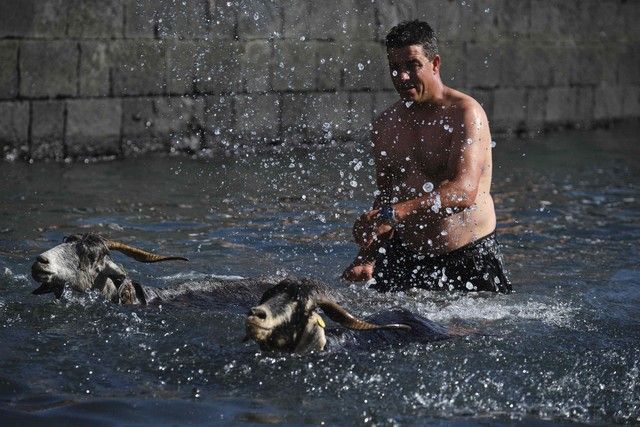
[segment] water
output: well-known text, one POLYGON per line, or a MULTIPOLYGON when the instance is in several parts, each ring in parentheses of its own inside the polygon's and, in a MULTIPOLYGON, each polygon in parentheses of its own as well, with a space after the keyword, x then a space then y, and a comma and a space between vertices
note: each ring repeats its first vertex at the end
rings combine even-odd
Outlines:
POLYGON ((356 251, 350 240, 350 223, 370 204, 373 173, 366 148, 306 148, 195 160, 179 157, 134 159, 87 165, 2 163, 0 204, 0 414, 7 425, 203 425, 220 424, 403 425, 508 425, 515 423, 542 425, 633 423, 640 422, 640 251, 640 152, 637 126, 603 131, 562 133, 529 140, 498 140, 494 152, 494 186, 500 237, 516 291, 513 295, 448 295, 423 291, 385 296, 356 286, 347 287, 337 278, 356 251), (412 344, 398 348, 299 355, 260 353, 254 343, 241 343, 245 306, 211 302, 183 306, 121 307, 91 295, 73 295, 57 303, 50 298, 33 296, 29 269, 35 255, 60 242, 65 234, 90 231, 163 253, 188 256, 192 262, 144 265, 115 254, 133 277, 146 284, 160 286, 217 275, 254 276, 285 273, 316 277, 344 290, 348 307, 360 314, 370 314, 391 306, 402 306, 445 325, 460 324, 480 329, 481 334, 427 345, 412 344))

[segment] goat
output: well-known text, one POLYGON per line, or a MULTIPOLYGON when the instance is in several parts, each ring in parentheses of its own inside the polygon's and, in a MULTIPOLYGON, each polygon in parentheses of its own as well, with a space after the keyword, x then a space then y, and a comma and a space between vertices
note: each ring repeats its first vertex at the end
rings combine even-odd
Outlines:
POLYGON ((381 344, 389 344, 407 342, 431 342, 449 338, 457 334, 422 317, 403 310, 387 311, 365 320, 357 318, 336 302, 333 297, 336 292, 324 284, 306 279, 285 279, 265 292, 258 305, 250 309, 245 320, 246 335, 245 341, 254 340, 263 351, 303 352, 324 350, 328 337, 337 339, 346 344, 361 343, 365 342, 377 348, 381 344), (337 331, 329 331, 325 334, 325 323, 321 315, 315 311, 320 308, 331 320, 353 331, 357 331, 356 335, 337 331))
POLYGON ((153 297, 153 289, 144 289, 138 284, 131 281, 123 267, 115 263, 110 256, 110 250, 118 251, 141 262, 151 263, 174 260, 188 261, 187 258, 176 256, 160 256, 123 243, 106 239, 96 234, 89 233, 73 235, 65 238, 62 244, 56 246, 39 255, 31 268, 32 278, 41 285, 32 292, 36 295, 54 293, 56 298, 60 298, 67 284, 73 291, 84 292, 91 290, 96 290, 111 301, 131 304, 144 302, 153 297))

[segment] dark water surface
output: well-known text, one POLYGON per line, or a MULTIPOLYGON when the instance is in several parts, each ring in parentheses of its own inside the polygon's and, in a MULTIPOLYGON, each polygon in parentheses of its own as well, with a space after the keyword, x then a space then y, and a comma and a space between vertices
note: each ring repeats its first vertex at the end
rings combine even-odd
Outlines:
POLYGON ((195 160, 177 157, 136 159, 86 165, 2 163, 0 189, 0 423, 4 425, 210 425, 214 424, 409 425, 509 425, 515 423, 540 425, 640 423, 640 127, 599 131, 559 133, 530 140, 498 140, 494 152, 494 186, 500 237, 516 291, 513 295, 448 295, 426 291, 386 295, 341 283, 337 277, 356 251, 350 240, 350 223, 370 205, 373 172, 366 149, 326 147, 195 160), (204 301, 188 306, 121 307, 93 295, 67 295, 61 300, 29 294, 36 286, 28 275, 34 257, 72 233, 89 231, 161 252, 188 256, 192 262, 143 265, 117 254, 113 256, 139 281, 157 287, 216 275, 244 277, 287 273, 315 277, 345 290, 347 306, 361 315, 399 305, 446 325, 454 323, 479 328, 480 334, 428 345, 415 344, 372 351, 344 350, 302 355, 262 354, 253 343, 241 343, 245 306, 204 301))

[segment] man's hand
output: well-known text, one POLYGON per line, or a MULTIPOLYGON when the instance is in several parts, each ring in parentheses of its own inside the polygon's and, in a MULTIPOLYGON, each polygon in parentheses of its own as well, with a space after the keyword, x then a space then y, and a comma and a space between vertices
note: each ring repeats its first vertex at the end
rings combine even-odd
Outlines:
POLYGON ((366 249, 374 243, 386 240, 391 236, 393 230, 392 226, 386 223, 382 223, 378 221, 378 209, 374 209, 363 214, 355 223, 353 229, 353 236, 356 242, 361 248, 366 249))

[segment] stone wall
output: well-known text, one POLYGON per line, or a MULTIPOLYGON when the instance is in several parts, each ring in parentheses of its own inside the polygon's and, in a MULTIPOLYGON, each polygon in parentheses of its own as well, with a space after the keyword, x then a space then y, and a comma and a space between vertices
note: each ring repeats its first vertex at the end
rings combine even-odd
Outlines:
POLYGON ((584 125, 640 117, 640 2, 620 0, 322 0, 0 0, 0 143, 5 158, 56 159, 109 155, 126 156, 154 151, 186 150, 192 153, 224 146, 365 138, 370 120, 396 98, 388 75, 383 40, 389 28, 403 19, 426 18, 440 35, 444 83, 472 94, 485 106, 494 132, 509 132, 570 125, 584 125))

